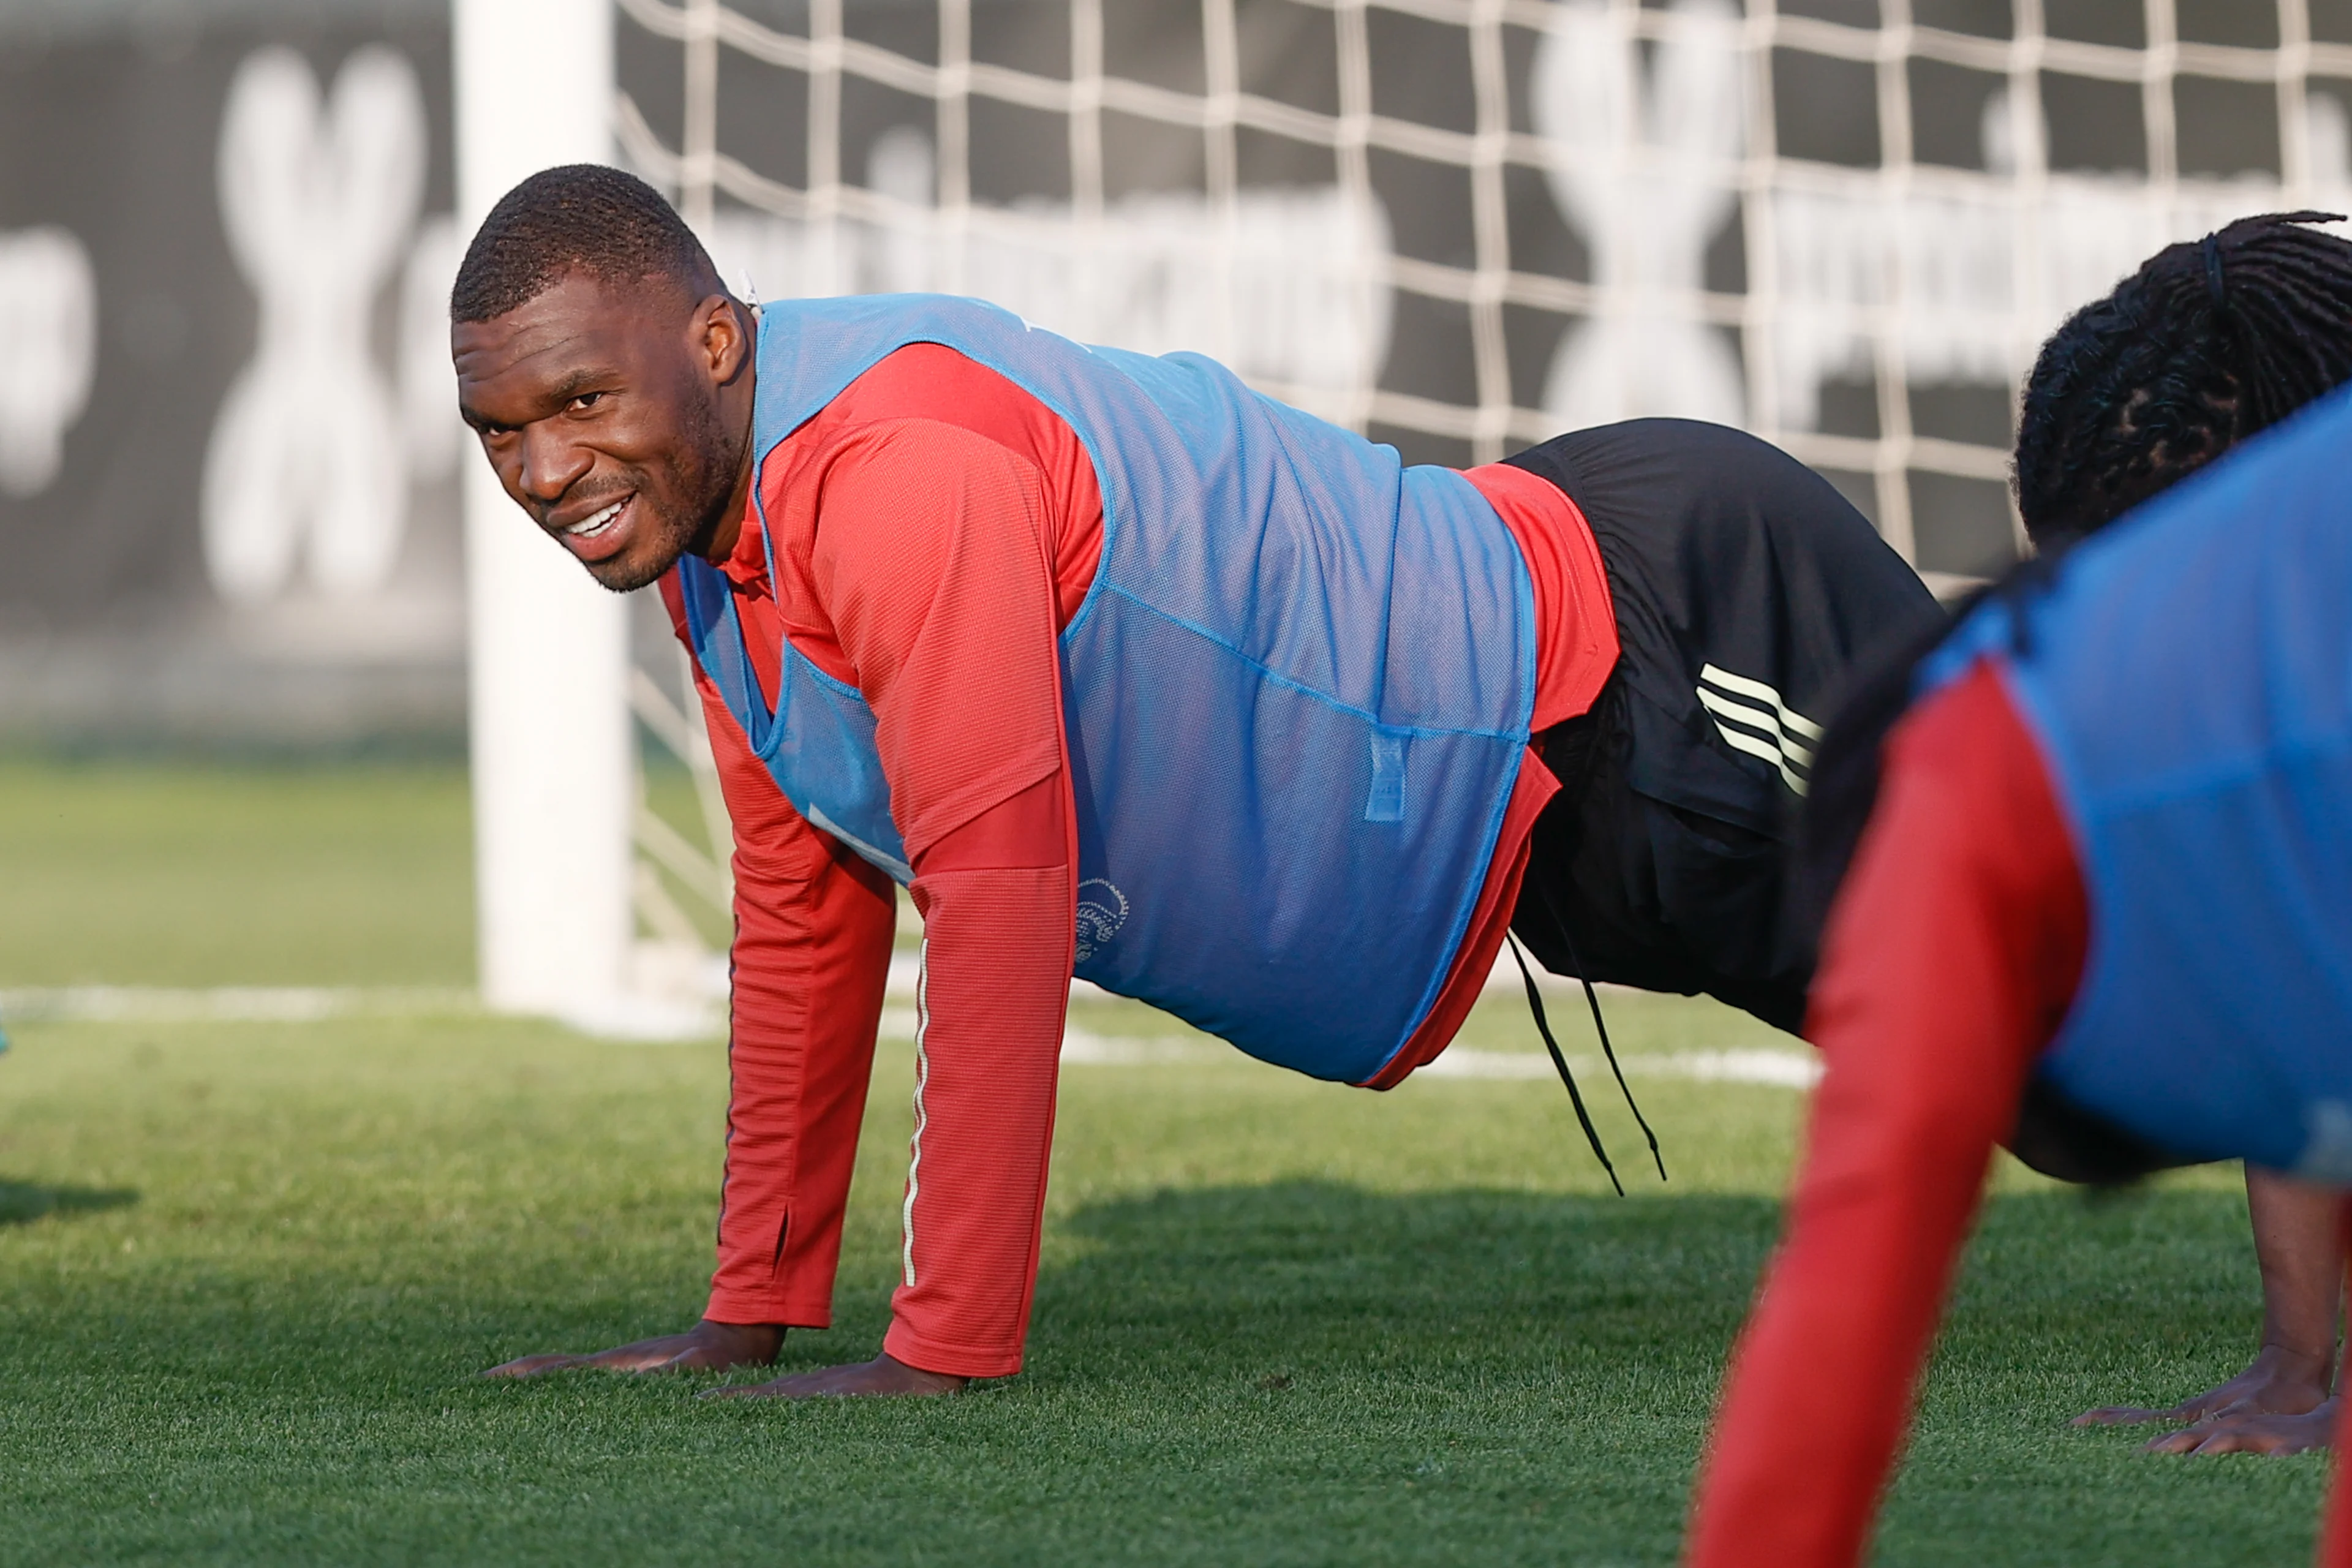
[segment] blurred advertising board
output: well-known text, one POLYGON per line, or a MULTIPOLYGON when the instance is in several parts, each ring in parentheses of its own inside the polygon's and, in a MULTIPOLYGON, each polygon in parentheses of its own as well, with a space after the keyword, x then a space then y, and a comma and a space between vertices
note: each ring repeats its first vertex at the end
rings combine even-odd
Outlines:
POLYGON ((453 255, 447 9, 432 0, 0 0, 0 745, 309 747, 392 742, 456 745, 463 727, 463 605, 454 472, 463 439, 448 384, 444 310, 453 255))

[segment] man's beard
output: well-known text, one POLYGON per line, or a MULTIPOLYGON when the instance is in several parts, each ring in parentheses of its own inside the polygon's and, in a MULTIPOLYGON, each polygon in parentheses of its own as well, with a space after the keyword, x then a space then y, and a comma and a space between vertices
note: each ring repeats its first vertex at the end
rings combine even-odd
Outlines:
POLYGON ((739 456, 719 427, 714 409, 698 405, 672 460, 667 464, 667 494, 684 499, 677 506, 657 506, 643 484, 635 491, 635 504, 643 510, 637 547, 608 560, 585 563, 593 580, 612 592, 623 595, 647 586, 665 575, 684 553, 705 542, 715 533, 733 489, 731 480, 739 456))
POLYGON ((692 511, 682 509, 673 510, 656 507, 644 489, 637 489, 635 499, 643 514, 636 524, 641 531, 634 548, 604 561, 583 563, 595 582, 614 593, 626 594, 649 585, 667 572, 691 545, 703 526, 692 511))

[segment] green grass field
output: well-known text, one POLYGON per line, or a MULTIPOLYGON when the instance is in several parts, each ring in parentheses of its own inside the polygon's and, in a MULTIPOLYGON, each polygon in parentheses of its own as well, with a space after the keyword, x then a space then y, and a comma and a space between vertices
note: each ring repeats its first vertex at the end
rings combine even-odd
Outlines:
MULTIPOLYGON (((572 1374, 525 1385, 485 1384, 477 1369, 533 1349, 586 1349, 691 1321, 707 1272, 725 1082, 720 1047, 612 1045, 465 1013, 316 1024, 19 1024, 0 1068, 0 1563, 1667 1563, 1720 1363, 1774 1231, 1801 1098, 1772 1088, 1637 1079, 1675 1178, 1609 1197, 1557 1089, 1534 1081, 1418 1080, 1386 1097, 1313 1084, 1235 1058, 1068 1068, 1029 1372, 950 1402, 803 1406, 697 1401, 715 1380, 572 1374)), ((2320 1461, 2142 1458, 2130 1433, 2070 1431, 2065 1417, 2097 1402, 2173 1399, 2236 1368, 2256 1330, 2254 1283, 2234 1172, 2198 1173, 2095 1205, 2010 1170, 2001 1174, 1882 1536, 1881 1561, 1916 1564, 2294 1563, 2309 1553, 2320 1461)), ((217 772, 20 764, 0 769, 0 984, 460 985, 469 949, 463 778, 432 768, 217 772)), ((885 1324, 907 1125, 908 1048, 884 1044, 833 1331, 788 1342, 792 1367, 870 1354, 885 1324)), ((1612 1013, 1632 1053, 1773 1045, 1768 1031, 1710 1005, 1628 997, 1612 1013)), ((1516 1010, 1489 1006, 1471 1026, 1481 1049, 1531 1047, 1516 1010)), ((1097 1006, 1079 1021, 1100 1034, 1166 1033, 1139 1009, 1097 1006)), ((1630 1172, 1636 1135, 1604 1094, 1603 1131, 1630 1172)))

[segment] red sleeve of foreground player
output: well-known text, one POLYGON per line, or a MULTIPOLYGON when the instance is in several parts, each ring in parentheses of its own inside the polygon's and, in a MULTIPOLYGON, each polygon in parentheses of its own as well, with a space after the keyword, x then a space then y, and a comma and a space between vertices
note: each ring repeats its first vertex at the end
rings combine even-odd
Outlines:
POLYGON ((877 721, 877 742, 916 878, 912 890, 926 928, 919 996, 915 1126, 903 1211, 900 1278, 886 1350, 929 1372, 990 1377, 1019 1370, 1034 1285, 1062 1031, 1075 942, 1075 813, 1064 763, 1055 551, 1059 534, 1047 479, 1032 461, 977 431, 922 417, 874 423, 839 443, 827 464, 809 570, 820 604, 877 721))
POLYGON ((926 923, 919 986, 914 1133, 902 1213, 900 1275, 884 1348, 899 1361, 924 1370, 969 1376, 1002 1376, 1019 1371, 1034 1292, 1053 1128, 1059 1053, 1074 945, 1075 819, 1066 776, 1059 771, 949 834, 918 860, 914 894, 926 923))
MULTIPOLYGON (((761 461, 761 504, 724 570, 732 584, 756 677, 772 693, 782 640, 867 697, 927 931, 919 1001, 917 1118, 890 1353, 926 1371, 988 1376, 1017 1371, 1030 1302, 1074 928, 1075 821, 1064 763, 1055 637, 1090 584, 1101 544, 1100 504, 1088 458, 1066 426, 1003 379, 944 349, 920 344, 887 357, 761 461)), ((733 1101, 719 1270, 708 1316, 719 1321, 824 1322, 892 931, 887 880, 797 817, 706 686, 704 696, 739 837, 733 1101), (747 874, 771 840, 823 864, 803 879, 747 874)))
MULTIPOLYGON (((825 1327, 895 926, 895 895, 887 878, 802 820, 757 759, 713 685, 697 669, 696 677, 735 837, 730 1106, 716 1269, 705 1317, 719 1322, 825 1327)), ((767 691, 774 690, 773 651, 753 661, 767 691)), ((674 583, 666 578, 662 588, 675 621, 683 621, 674 583)))
POLYGON ((1785 1236, 1736 1352, 1696 1497, 1686 1559, 1696 1568, 1844 1568, 1860 1561, 1995 1142, 2010 1130, 2026 1074, 2069 1005, 2083 964, 2085 900, 2069 840, 2038 752, 1990 667, 1981 667, 1907 717, 1890 739, 1879 801, 1831 919, 1808 1024, 1828 1069, 1815 1099, 1785 1236))

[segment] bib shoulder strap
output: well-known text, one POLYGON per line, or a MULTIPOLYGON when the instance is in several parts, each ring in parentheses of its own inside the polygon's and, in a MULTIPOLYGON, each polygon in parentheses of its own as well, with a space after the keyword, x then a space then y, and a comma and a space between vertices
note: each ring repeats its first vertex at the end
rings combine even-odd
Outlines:
POLYGON ((741 624, 735 609, 731 587, 724 574, 698 557, 689 554, 681 557, 677 567, 692 652, 744 731, 755 754, 762 753, 774 714, 760 689, 751 667, 741 624))

